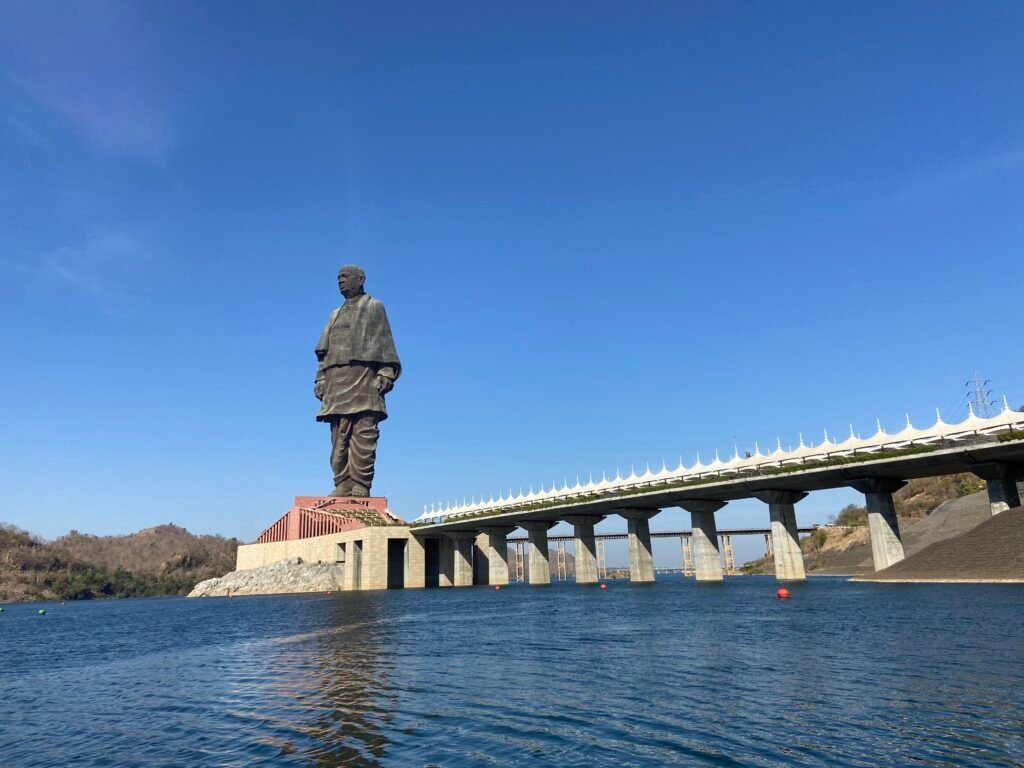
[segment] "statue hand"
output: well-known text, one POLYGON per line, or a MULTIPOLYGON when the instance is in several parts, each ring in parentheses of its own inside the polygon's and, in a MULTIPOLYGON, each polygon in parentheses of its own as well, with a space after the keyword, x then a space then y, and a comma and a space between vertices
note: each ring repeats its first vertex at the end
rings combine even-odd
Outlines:
POLYGON ((325 384, 323 380, 319 380, 315 382, 314 389, 314 395, 318 400, 322 401, 325 393, 325 384))
POLYGON ((377 375, 376 380, 376 384, 378 391, 381 396, 385 395, 393 389, 394 383, 392 380, 385 376, 377 375))

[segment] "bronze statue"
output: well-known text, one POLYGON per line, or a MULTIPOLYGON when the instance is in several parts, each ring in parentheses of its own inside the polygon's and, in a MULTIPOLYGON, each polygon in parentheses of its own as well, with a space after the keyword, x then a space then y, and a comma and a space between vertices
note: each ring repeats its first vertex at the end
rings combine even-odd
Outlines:
POLYGON ((315 350, 319 362, 313 393, 323 403, 316 419, 330 423, 332 444, 331 461, 335 485, 332 496, 368 496, 374 475, 374 466, 379 435, 378 423, 387 418, 385 397, 402 371, 384 306, 364 292, 365 272, 358 266, 346 265, 338 272, 338 285, 345 302, 331 313, 315 350))

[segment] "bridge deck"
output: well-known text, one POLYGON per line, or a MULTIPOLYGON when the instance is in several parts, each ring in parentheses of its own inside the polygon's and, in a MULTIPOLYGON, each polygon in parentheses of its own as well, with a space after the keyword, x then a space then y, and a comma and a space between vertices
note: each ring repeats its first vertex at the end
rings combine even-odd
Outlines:
POLYGON ((1024 464, 1024 440, 999 441, 991 437, 988 441, 848 464, 830 465, 799 469, 794 466, 781 473, 732 475, 675 487, 653 485, 623 489, 583 497, 572 496, 546 504, 541 508, 513 508, 479 516, 454 518, 414 527, 418 535, 447 531, 472 530, 494 525, 516 525, 525 521, 557 521, 570 514, 609 515, 628 509, 655 510, 678 506, 687 500, 711 500, 728 501, 752 497, 758 492, 775 490, 808 491, 845 487, 858 480, 874 478, 908 479, 969 472, 979 464, 1000 463, 1024 464))

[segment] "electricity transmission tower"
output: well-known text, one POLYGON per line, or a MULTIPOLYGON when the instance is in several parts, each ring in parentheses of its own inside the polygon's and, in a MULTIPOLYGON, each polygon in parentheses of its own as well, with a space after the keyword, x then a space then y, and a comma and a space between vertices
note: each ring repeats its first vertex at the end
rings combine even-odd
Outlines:
POLYGON ((991 418, 991 412, 990 407, 996 405, 996 401, 991 399, 992 395, 992 391, 987 389, 990 382, 989 380, 982 380, 980 373, 975 371, 973 379, 965 383, 965 387, 971 390, 970 398, 972 401, 974 413, 978 416, 984 418, 991 418))

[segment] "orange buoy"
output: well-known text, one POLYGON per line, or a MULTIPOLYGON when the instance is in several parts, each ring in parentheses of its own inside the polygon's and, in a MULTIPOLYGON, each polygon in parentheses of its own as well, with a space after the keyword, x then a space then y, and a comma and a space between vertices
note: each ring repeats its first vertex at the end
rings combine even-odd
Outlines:
POLYGON ((602 590, 606 590, 607 588, 607 584, 603 583, 600 584, 600 589, 602 590))
POLYGON ((791 596, 789 590, 783 587, 777 590, 776 595, 778 599, 787 599, 791 596))
POLYGON ((499 591, 501 589, 500 585, 496 585, 495 588, 496 591, 499 591))

